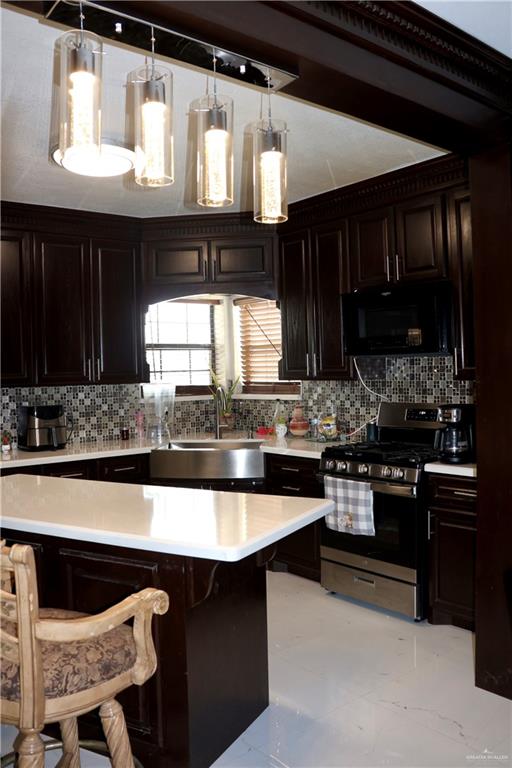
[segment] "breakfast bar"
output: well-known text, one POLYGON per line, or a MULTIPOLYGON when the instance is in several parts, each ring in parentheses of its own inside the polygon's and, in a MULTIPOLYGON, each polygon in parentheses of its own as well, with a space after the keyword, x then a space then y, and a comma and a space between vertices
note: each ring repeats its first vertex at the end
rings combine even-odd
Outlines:
MULTIPOLYGON (((148 586, 163 589, 170 595, 170 612, 155 619, 153 629, 158 658, 158 672, 141 688, 134 686, 118 697, 125 711, 133 752, 147 767, 160 768, 206 768, 231 744, 268 705, 268 665, 266 587, 266 563, 273 558, 275 542, 324 516, 334 505, 327 500, 88 481, 15 474, 1 479, 2 534, 8 541, 32 544, 35 552, 41 605, 95 613, 148 586)), ((98 738, 99 724, 94 716, 82 717, 79 730, 82 738, 98 738)))

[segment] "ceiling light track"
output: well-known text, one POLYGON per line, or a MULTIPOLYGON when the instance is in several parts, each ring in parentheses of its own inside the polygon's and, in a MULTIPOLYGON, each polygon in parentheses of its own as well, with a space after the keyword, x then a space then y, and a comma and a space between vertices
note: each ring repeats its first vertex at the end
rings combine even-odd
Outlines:
MULTIPOLYGON (((213 70, 213 64, 209 54, 212 48, 212 44, 162 25, 132 15, 121 10, 90 0, 82 0, 88 15, 88 28, 103 38, 122 41, 127 44, 150 51, 147 36, 141 37, 140 25, 164 33, 159 40, 159 55, 211 70, 213 70), (125 21, 120 34, 116 28, 120 19, 125 21)), ((218 74, 265 89, 267 88, 267 71, 270 70, 273 91, 278 91, 295 79, 297 74, 248 58, 243 55, 224 49, 215 48, 216 52, 218 74)), ((44 17, 50 20, 71 26, 76 25, 76 9, 79 4, 77 0, 56 0, 44 17)))

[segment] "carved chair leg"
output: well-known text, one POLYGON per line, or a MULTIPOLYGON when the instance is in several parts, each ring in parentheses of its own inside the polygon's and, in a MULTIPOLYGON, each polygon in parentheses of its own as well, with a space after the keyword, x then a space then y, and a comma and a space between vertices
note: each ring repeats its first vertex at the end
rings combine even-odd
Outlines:
POLYGON ((18 734, 14 743, 14 749, 18 756, 18 760, 17 764, 18 768, 44 768, 44 744, 39 732, 33 729, 22 729, 18 734))
POLYGON ((133 758, 127 730, 123 711, 121 706, 114 698, 102 704, 99 711, 107 743, 110 753, 113 768, 134 768, 133 758))
POLYGON ((77 718, 68 718, 59 722, 63 745, 63 754, 61 759, 58 764, 58 768, 80 768, 79 739, 77 722, 77 718))

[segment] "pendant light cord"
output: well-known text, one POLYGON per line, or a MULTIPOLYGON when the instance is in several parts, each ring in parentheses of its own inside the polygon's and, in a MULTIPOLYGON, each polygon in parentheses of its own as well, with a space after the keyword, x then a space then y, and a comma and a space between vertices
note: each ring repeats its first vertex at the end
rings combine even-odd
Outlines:
POLYGON ((217 72, 216 68, 217 60, 215 50, 216 49, 212 48, 213 66, 213 83, 214 105, 215 109, 218 107, 217 96, 217 72))
POLYGON ((155 78, 155 39, 154 28, 151 24, 151 79, 154 80, 155 78))
POLYGON ((269 125, 268 129, 271 130, 272 128, 272 120, 271 97, 271 82, 270 71, 271 70, 267 69, 267 84, 268 106, 268 117, 269 125))
POLYGON ((83 47, 84 43, 84 21, 85 17, 83 11, 83 5, 82 0, 80 0, 79 7, 80 30, 80 47, 83 47))

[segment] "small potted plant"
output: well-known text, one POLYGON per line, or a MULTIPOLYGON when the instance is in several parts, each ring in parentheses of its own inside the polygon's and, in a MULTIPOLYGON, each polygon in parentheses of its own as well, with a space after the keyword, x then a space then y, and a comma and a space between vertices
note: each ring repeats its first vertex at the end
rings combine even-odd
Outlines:
POLYGON ((239 377, 227 387, 223 385, 215 371, 211 370, 212 385, 210 388, 214 402, 218 401, 222 424, 226 426, 230 429, 234 429, 235 417, 233 410, 233 397, 239 382, 239 377))
POLYGON ((12 436, 11 432, 7 430, 3 430, 2 435, 2 440, 1 444, 3 453, 7 453, 11 450, 12 440, 12 436))

